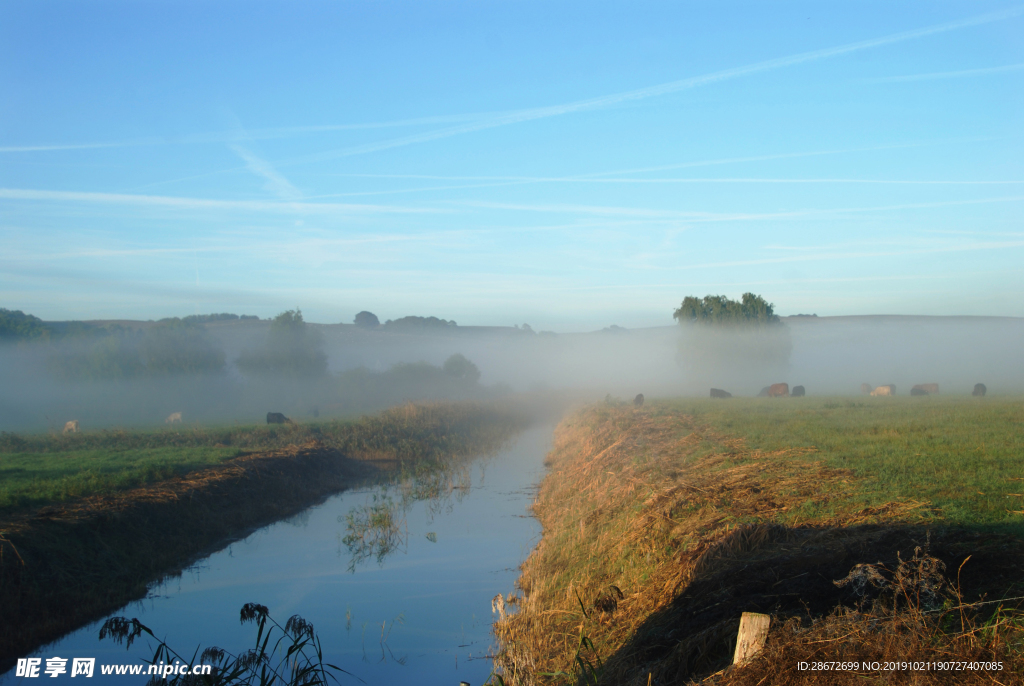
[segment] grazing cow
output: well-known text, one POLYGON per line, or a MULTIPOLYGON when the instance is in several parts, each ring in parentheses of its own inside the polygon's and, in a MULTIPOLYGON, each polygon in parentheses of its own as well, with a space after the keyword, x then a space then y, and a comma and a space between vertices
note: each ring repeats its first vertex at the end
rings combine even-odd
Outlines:
POLYGON ((268 412, 266 418, 267 424, 277 424, 294 423, 281 413, 273 412, 268 412))
POLYGON ((172 424, 176 422, 178 423, 182 423, 182 412, 175 412, 168 416, 164 423, 172 424))
POLYGON ((760 392, 758 393, 757 397, 767 397, 769 396, 770 386, 765 386, 767 387, 762 388, 760 392))
POLYGON ((870 396, 895 396, 895 386, 891 384, 877 387, 871 391, 870 396))
POLYGON ((802 397, 806 395, 805 387, 801 385, 793 387, 791 395, 794 397, 802 397))
POLYGON ((987 387, 982 383, 977 383, 974 387, 972 394, 973 396, 982 397, 986 395, 987 391, 987 387))
POLYGON ((638 394, 634 399, 634 405, 637 407, 642 407, 644 403, 645 398, 644 398, 643 394, 638 394))
POLYGON ((710 391, 710 398, 730 398, 732 397, 731 393, 721 389, 712 388, 710 391))
POLYGON ((870 394, 873 390, 869 383, 862 383, 860 387, 862 394, 870 394))
POLYGON ((930 383, 928 384, 920 384, 916 385, 912 388, 911 395, 930 394, 939 394, 939 388, 938 384, 934 383, 930 383), (915 389, 924 392, 916 394, 914 392, 915 389))
POLYGON ((789 397, 789 387, 787 383, 778 383, 770 385, 768 392, 768 397, 789 397))
POLYGON ((71 421, 67 421, 65 425, 62 433, 66 434, 70 432, 75 433, 79 432, 79 420, 73 420, 71 421))

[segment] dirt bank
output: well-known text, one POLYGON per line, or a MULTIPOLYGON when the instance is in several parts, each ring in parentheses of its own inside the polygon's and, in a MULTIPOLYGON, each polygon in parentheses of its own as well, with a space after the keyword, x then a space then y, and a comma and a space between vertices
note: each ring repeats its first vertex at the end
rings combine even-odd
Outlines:
MULTIPOLYGON (((685 413, 654 405, 640 409, 604 404, 580 411, 558 426, 546 476, 533 509, 543 525, 543 539, 524 566, 514 611, 494 626, 501 645, 497 661, 505 684, 685 684, 703 680, 738 684, 841 683, 833 673, 821 682, 795 669, 797 660, 840 654, 826 647, 843 643, 846 659, 979 659, 1010 655, 1005 671, 992 675, 1001 683, 1020 683, 1024 675, 1016 652, 999 638, 980 642, 977 623, 989 620, 996 605, 958 609, 954 616, 941 612, 964 602, 1023 595, 1024 541, 995 529, 950 528, 937 521, 929 504, 907 496, 865 508, 853 471, 826 467, 809 447, 765 452, 749 448, 743 439, 721 433, 685 413), (768 651, 780 667, 772 673, 762 662, 742 670, 729 670, 739 619, 744 610, 773 615, 768 651), (889 593, 837 584, 861 563, 878 564, 889 593), (840 606, 860 609, 857 617, 831 615, 840 606), (898 587, 918 599, 909 604, 893 594, 898 587), (933 589, 934 608, 921 599, 921 588, 933 589), (936 625, 932 618, 960 622, 959 629, 936 625)), ((849 683, 953 683, 948 674, 933 678, 906 671, 899 674, 849 674, 849 683)), ((973 673, 969 678, 990 684, 989 674, 973 673)))
POLYGON ((323 499, 375 475, 420 460, 493 450, 526 423, 524 417, 512 411, 461 405, 434 405, 426 407, 407 406, 354 424, 342 446, 316 441, 276 450, 250 454, 177 478, 113 495, 92 497, 12 517, 0 523, 0 669, 7 670, 17 658, 77 627, 100 618, 128 602, 144 597, 148 586, 260 526, 294 514, 323 499))

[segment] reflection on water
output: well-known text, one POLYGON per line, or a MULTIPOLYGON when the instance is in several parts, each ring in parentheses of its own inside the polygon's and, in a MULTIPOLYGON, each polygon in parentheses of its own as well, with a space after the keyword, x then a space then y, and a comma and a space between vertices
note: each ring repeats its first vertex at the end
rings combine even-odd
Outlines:
POLYGON ((349 571, 354 573, 359 563, 373 556, 382 567, 386 557, 395 551, 407 549, 408 529, 405 519, 405 513, 398 508, 390 497, 382 494, 373 493, 371 503, 351 508, 346 516, 338 515, 338 521, 346 521, 348 533, 342 538, 338 535, 341 542, 348 550, 351 557, 349 571))
MULTIPOLYGON (((282 619, 298 614, 313 624, 324 648, 324 662, 336 664, 370 684, 481 684, 490 673, 492 597, 512 591, 519 566, 539 539, 539 526, 525 511, 543 474, 543 459, 550 447, 551 427, 524 431, 512 446, 493 456, 438 465, 418 464, 390 483, 342 493, 294 517, 266 527, 208 557, 180 576, 153 588, 148 598, 111 614, 138 618, 182 655, 191 655, 196 646, 217 646, 236 654, 252 646, 251 626, 239 623, 239 607, 253 602, 268 606, 271 616, 282 619)), ((91 683, 129 683, 132 678, 100 675, 99 665, 137 663, 152 656, 156 645, 140 640, 130 649, 97 638, 102 620, 32 654, 36 657, 96 657, 97 669, 91 683)), ((18 683, 12 671, 0 678, 1 684, 18 683)), ((359 683, 343 676, 342 683, 359 683)))
MULTIPOLYGON (((347 531, 345 535, 338 534, 339 543, 347 549, 350 558, 349 571, 354 573, 358 565, 373 557, 381 567, 387 557, 397 551, 406 552, 409 532, 406 518, 413 505, 423 501, 428 523, 441 514, 450 515, 472 487, 472 468, 474 461, 479 465, 480 479, 479 488, 483 488, 486 459, 469 460, 453 458, 447 461, 419 462, 414 469, 404 471, 392 481, 371 492, 366 503, 350 507, 348 514, 337 516, 337 521, 346 523, 347 531), (396 502, 390 493, 396 489, 400 499, 396 502)), ((432 531, 425 535, 430 542, 437 543, 437 533, 432 531)))

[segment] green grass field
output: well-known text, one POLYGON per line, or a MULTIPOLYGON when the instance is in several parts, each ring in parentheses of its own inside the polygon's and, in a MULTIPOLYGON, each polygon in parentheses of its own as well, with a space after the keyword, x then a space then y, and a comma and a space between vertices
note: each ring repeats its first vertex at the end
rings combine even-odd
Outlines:
POLYGON ((297 424, 219 427, 164 428, 153 430, 106 430, 67 434, 50 433, 30 434, 0 433, 0 517, 42 506, 66 503, 82 497, 111 494, 179 476, 220 463, 246 453, 278 449, 315 440, 348 456, 371 455, 410 462, 481 449, 508 435, 525 421, 520 411, 512 407, 467 403, 427 403, 400 406, 376 415, 349 421, 342 420, 297 424))
POLYGON ((724 400, 670 400, 652 404, 652 413, 681 412, 695 416, 722 433, 745 438, 749 447, 766 451, 797 447, 816 447, 816 451, 793 459, 822 460, 829 467, 853 470, 856 497, 865 505, 879 505, 899 498, 927 501, 932 509, 923 515, 956 524, 1008 527, 1024 537, 1024 399, 928 396, 884 398, 736 398, 724 400))
POLYGON ((134 487, 157 482, 236 457, 243 452, 237 448, 197 447, 159 447, 120 450, 98 449, 69 450, 44 453, 5 453, 0 456, 0 513, 65 502, 83 497, 127 490, 134 487))

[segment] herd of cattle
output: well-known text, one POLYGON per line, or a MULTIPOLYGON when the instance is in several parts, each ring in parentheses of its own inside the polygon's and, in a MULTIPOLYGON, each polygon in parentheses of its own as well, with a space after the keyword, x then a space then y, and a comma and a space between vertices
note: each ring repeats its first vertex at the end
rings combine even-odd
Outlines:
MULTIPOLYGON (((759 393, 757 397, 801 397, 806 395, 805 387, 801 385, 794 386, 791 391, 788 383, 779 383, 764 387, 759 393)), ((884 385, 873 388, 869 384, 865 383, 860 386, 861 393, 873 396, 896 396, 896 386, 891 384, 884 385)), ((940 390, 937 383, 915 385, 911 390, 910 396, 920 396, 938 394, 940 390)), ((279 412, 268 412, 266 416, 266 424, 294 424, 295 422, 279 412)), ((66 422, 62 433, 76 433, 80 431, 78 419, 66 422)), ((732 398, 732 394, 722 389, 712 388, 710 392, 710 398, 732 398)), ((987 391, 985 384, 979 383, 973 388, 972 396, 982 397, 986 395, 987 391)), ((167 417, 165 424, 182 423, 182 412, 174 412, 167 417)), ((638 394, 634 399, 634 406, 642 407, 645 399, 643 394, 638 394)), ((315 415, 320 415, 316 410, 315 415)))
MULTIPOLYGON (((281 413, 273 412, 268 412, 266 418, 267 424, 294 424, 294 422, 281 413)), ((80 429, 80 425, 77 419, 66 422, 62 433, 78 433, 80 429)), ((182 412, 174 412, 168 416, 164 423, 168 424, 182 423, 182 412)), ((642 405, 642 395, 640 402, 642 405)), ((320 413, 316 412, 317 417, 320 413)))
MULTIPOLYGON (((794 386, 791 391, 787 383, 779 383, 764 387, 758 394, 758 397, 801 397, 806 395, 805 387, 801 385, 794 386)), ((892 384, 881 385, 873 388, 870 384, 864 383, 860 388, 862 394, 873 396, 896 396, 896 387, 892 384)), ((939 387, 937 383, 917 384, 910 391, 910 396, 920 396, 935 395, 939 393, 939 387)), ((710 392, 710 398, 731 398, 732 394, 722 389, 712 388, 710 392)), ((972 396, 983 397, 987 392, 987 387, 982 383, 978 383, 973 387, 972 396)), ((642 405, 643 399, 641 395, 637 404, 642 405)))

